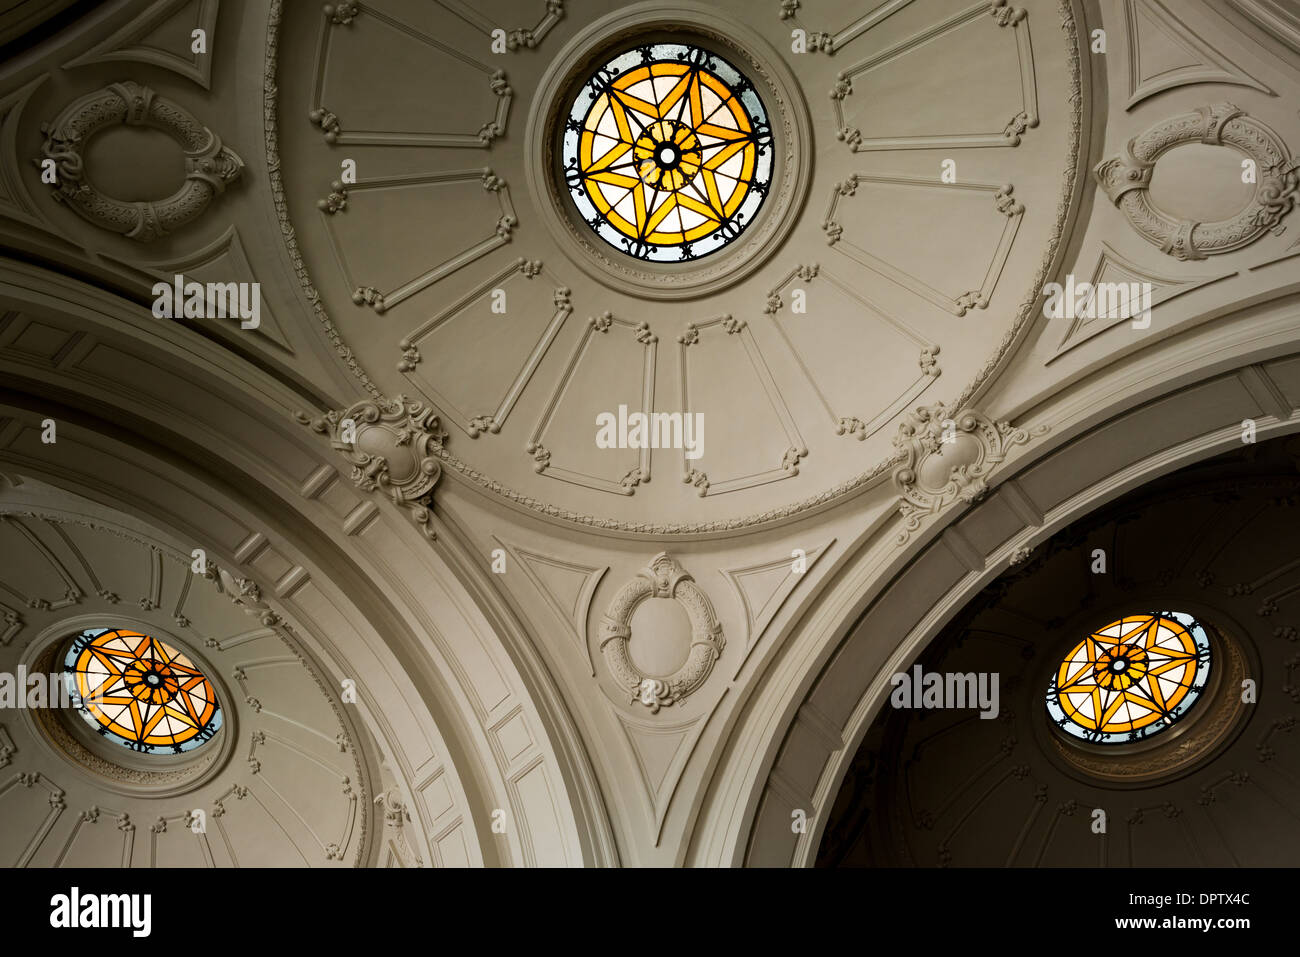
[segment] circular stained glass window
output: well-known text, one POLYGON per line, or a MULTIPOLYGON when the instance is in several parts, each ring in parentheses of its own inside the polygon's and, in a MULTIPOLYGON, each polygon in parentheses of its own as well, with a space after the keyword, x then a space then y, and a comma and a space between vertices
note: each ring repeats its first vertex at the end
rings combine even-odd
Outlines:
POLYGON ((96 732, 135 751, 146 753, 181 753, 195 749, 210 740, 222 726, 222 715, 212 683, 189 657, 175 647, 143 633, 124 629, 89 629, 73 640, 64 658, 64 677, 84 719, 96 732))
POLYGON ((1178 611, 1126 616, 1085 637, 1059 664, 1050 682, 1046 696, 1047 709, 1054 723, 1065 733, 1087 742, 1118 744, 1139 741, 1166 730, 1188 713, 1204 691, 1211 667, 1211 649, 1205 629, 1193 616, 1178 611))
POLYGON ((690 261, 722 249, 752 223, 770 187, 773 159, 768 115, 754 85, 737 69, 715 53, 683 43, 655 43, 631 48, 610 60, 593 74, 576 94, 564 126, 562 156, 568 189, 582 218, 608 244, 638 259, 663 262, 690 261))

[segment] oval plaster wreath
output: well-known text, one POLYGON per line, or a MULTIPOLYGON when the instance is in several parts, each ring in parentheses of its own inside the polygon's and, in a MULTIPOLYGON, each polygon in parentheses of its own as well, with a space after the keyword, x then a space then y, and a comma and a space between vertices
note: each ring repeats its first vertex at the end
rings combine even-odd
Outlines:
POLYGON ((720 623, 708 598, 679 563, 665 553, 661 553, 615 594, 603 617, 600 641, 600 651, 613 677, 632 697, 655 713, 662 707, 683 699, 701 686, 710 673, 725 644, 720 623), (672 674, 662 678, 646 675, 632 663, 628 648, 633 613, 642 602, 651 597, 674 599, 684 608, 691 623, 692 634, 690 651, 684 664, 672 674))
POLYGON ((45 159, 55 161, 55 197, 95 225, 143 242, 168 234, 200 216, 227 185, 239 177, 244 167, 242 159, 185 109, 141 84, 124 80, 88 94, 69 104, 54 121, 43 125, 45 159), (88 181, 82 151, 91 137, 105 128, 119 123, 129 126, 150 126, 171 135, 185 152, 185 182, 174 195, 157 201, 129 202, 105 194, 88 181))
POLYGON ((1231 103, 1220 103, 1171 117, 1130 140, 1123 156, 1110 157, 1096 165, 1093 175, 1139 234, 1168 254, 1182 260, 1200 260, 1209 255, 1227 253, 1249 244, 1269 232, 1282 232, 1280 221, 1294 206, 1300 182, 1300 173, 1285 144, 1273 131, 1231 103), (1255 194, 1241 211, 1229 219, 1206 223, 1168 216, 1150 202, 1149 188, 1156 163, 1163 154, 1178 146, 1193 143, 1233 147, 1255 162, 1257 184, 1255 194))

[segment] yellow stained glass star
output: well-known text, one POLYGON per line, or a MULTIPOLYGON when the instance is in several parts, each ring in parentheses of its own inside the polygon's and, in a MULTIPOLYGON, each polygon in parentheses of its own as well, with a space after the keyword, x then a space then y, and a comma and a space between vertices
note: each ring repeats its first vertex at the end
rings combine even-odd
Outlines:
POLYGON ((573 172, 570 187, 590 202, 597 221, 610 229, 597 229, 610 242, 617 240, 627 252, 650 259, 650 251, 676 247, 686 259, 717 249, 738 234, 764 194, 772 160, 765 156, 770 138, 757 96, 744 98, 720 74, 717 59, 697 48, 664 44, 642 57, 643 62, 612 74, 600 73, 590 83, 594 96, 584 115, 574 118, 577 131, 575 154, 565 159, 573 172))
POLYGON ((1048 709, 1058 725, 1069 734, 1092 741, 1115 742, 1133 740, 1171 725, 1195 701, 1209 668, 1209 645, 1203 629, 1191 616, 1162 613, 1127 616, 1085 636, 1063 659, 1055 671, 1048 694, 1048 709))

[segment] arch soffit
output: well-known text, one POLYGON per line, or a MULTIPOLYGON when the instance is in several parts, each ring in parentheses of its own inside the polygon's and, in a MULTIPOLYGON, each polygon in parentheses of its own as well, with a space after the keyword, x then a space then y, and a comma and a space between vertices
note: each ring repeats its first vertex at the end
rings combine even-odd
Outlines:
POLYGON ((0 400, 0 460, 6 468, 65 488, 155 526, 179 542, 213 543, 207 551, 224 566, 263 580, 263 589, 312 640, 312 649, 337 679, 351 675, 381 707, 364 707, 367 728, 393 750, 413 752, 402 768, 412 813, 418 809, 436 861, 438 841, 453 835, 446 858, 476 865, 503 856, 518 863, 577 864, 591 853, 580 837, 564 768, 551 730, 568 719, 530 696, 507 643, 457 576, 450 557, 439 554, 407 521, 356 491, 290 416, 307 403, 291 390, 208 343, 152 319, 145 311, 103 292, 12 261, 0 263, 0 305, 65 332, 72 356, 46 360, 0 351, 10 389, 0 400), (55 405, 31 396, 56 394, 69 421, 58 422, 58 455, 45 456, 39 439, 42 420, 55 405), (196 400, 169 405, 162 380, 153 395, 140 387, 141 359, 161 379, 182 380, 196 400), (512 809, 503 855, 490 823, 495 808, 512 809), (500 746, 503 733, 518 742, 521 728, 532 745, 508 760, 500 746), (338 632, 354 634, 365 660, 344 654, 347 642, 322 639, 338 632), (404 731, 394 727, 384 714, 395 701, 405 701, 404 731), (445 789, 452 807, 424 798, 423 789, 445 789), (88 368, 82 361, 101 348, 114 357, 88 368), (423 601, 432 580, 441 599, 423 601), (392 561, 398 550, 408 551, 413 561, 392 561), (269 568, 290 570, 271 579, 269 568))
POLYGON ((1300 430, 1294 392, 1269 383, 1268 391, 1285 402, 1260 400, 1259 375, 1295 360, 1296 309, 1293 295, 1202 324, 1179 349, 1159 355, 1136 355, 1030 410, 1017 412, 1017 421, 1053 423, 1050 435, 1017 450, 995 477, 986 496, 971 506, 948 508, 901 549, 877 527, 866 529, 841 559, 831 582, 775 640, 788 644, 788 652, 751 691, 703 801, 687 860, 695 864, 811 865, 825 822, 817 813, 834 798, 857 747, 888 692, 888 676, 908 664, 976 593, 1057 531, 1117 497, 1160 476, 1240 445, 1243 419, 1256 419, 1259 441, 1300 430), (791 831, 791 811, 806 809, 809 827, 802 836, 791 831), (1249 322, 1253 334, 1244 346, 1229 327, 1236 321, 1249 322), (1145 382, 1128 389, 1124 382, 1140 373, 1145 382))

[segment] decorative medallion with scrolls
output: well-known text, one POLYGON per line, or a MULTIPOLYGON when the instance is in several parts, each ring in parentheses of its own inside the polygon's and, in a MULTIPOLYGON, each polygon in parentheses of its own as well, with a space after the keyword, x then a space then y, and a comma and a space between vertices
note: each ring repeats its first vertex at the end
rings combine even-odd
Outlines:
POLYGON ((924 516, 936 514, 955 502, 972 503, 980 501, 988 491, 987 480, 997 465, 1003 461, 1010 448, 1047 432, 1046 425, 1031 429, 1017 428, 1004 421, 995 422, 979 411, 968 409, 957 411, 943 405, 921 406, 912 414, 906 414, 893 443, 902 451, 903 460, 893 473, 894 483, 900 494, 899 510, 905 522, 897 540, 901 545, 919 528, 924 516))
POLYGON ((342 411, 331 411, 322 416, 311 417, 301 412, 294 414, 298 422, 315 432, 329 437, 331 446, 351 465, 350 476, 356 487, 367 492, 382 491, 396 504, 405 508, 427 537, 435 538, 430 508, 433 489, 442 473, 436 454, 446 436, 433 410, 421 403, 399 396, 393 400, 361 401, 342 411))

